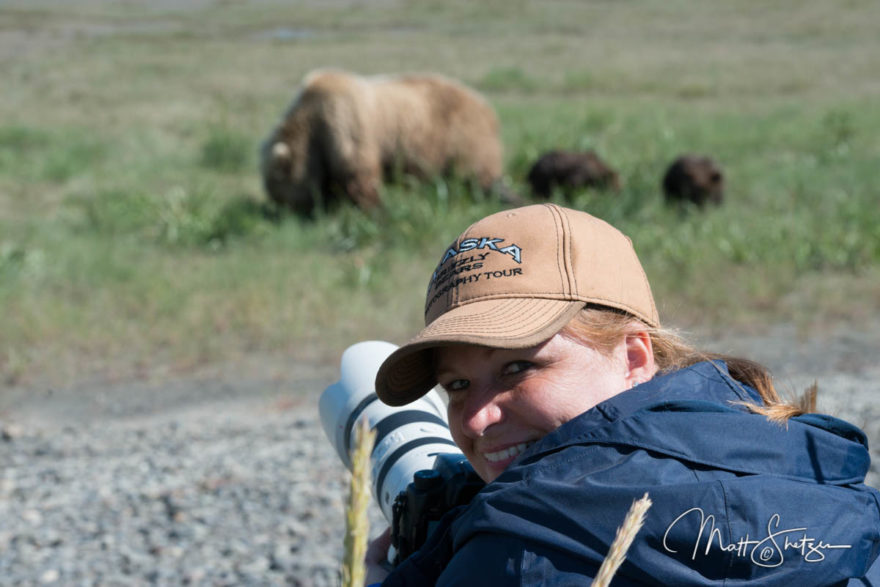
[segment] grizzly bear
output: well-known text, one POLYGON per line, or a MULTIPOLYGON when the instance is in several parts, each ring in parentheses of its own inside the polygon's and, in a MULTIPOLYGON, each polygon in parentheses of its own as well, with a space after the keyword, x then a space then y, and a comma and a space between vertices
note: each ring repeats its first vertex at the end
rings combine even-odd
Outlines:
POLYGON ((582 152, 558 150, 552 150, 543 154, 533 165, 527 175, 527 180, 534 194, 545 199, 550 197, 554 189, 558 189, 566 196, 570 196, 573 190, 590 187, 601 189, 612 189, 617 191, 621 188, 618 173, 610 167, 592 150, 582 152))
POLYGON ((299 92, 280 122, 271 132, 261 147, 261 169, 265 189, 270 199, 303 215, 311 215, 317 205, 325 208, 345 197, 365 210, 379 205, 381 184, 397 171, 423 178, 454 175, 477 182, 488 192, 502 176, 503 154, 498 118, 489 103, 477 92, 452 79, 432 74, 410 74, 366 77, 343 71, 326 69, 311 72, 304 78, 299 92))
POLYGON ((710 157, 704 155, 690 154, 683 154, 678 157, 670 164, 665 173, 662 182, 662 188, 667 202, 676 204, 691 203, 702 209, 707 203, 718 205, 722 203, 724 195, 724 174, 718 163, 710 157))

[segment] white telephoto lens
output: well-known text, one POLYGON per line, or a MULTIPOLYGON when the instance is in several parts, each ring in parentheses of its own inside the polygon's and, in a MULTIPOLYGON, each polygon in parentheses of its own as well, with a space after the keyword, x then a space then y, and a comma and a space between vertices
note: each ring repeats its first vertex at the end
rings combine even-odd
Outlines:
POLYGON ((453 441, 447 424, 445 404, 434 390, 417 400, 401 407, 390 407, 379 400, 374 391, 375 375, 382 363, 397 347, 391 343, 380 341, 365 341, 350 346, 342 355, 340 380, 326 388, 320 397, 319 406, 323 429, 344 465, 351 471, 350 453, 354 445, 355 425, 364 419, 376 433, 375 445, 371 455, 372 486, 373 494, 389 522, 393 519, 392 508, 396 496, 407 488, 417 470, 432 469, 437 454, 462 454, 453 441))

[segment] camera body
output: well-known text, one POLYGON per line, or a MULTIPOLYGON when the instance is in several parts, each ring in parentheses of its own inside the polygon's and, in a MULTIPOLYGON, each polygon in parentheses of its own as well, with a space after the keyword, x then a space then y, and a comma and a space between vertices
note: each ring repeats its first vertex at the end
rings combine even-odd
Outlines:
POLYGON ((320 397, 319 410, 324 431, 346 468, 352 470, 351 455, 357 423, 364 419, 376 433, 375 444, 371 456, 372 492, 392 530, 392 545, 395 550, 390 562, 397 564, 420 547, 442 515, 454 507, 468 503, 483 484, 452 439, 446 419, 446 406, 434 390, 406 406, 390 407, 379 400, 374 389, 375 375, 382 363, 397 347, 391 343, 380 341, 364 341, 350 346, 342 355, 339 381, 327 387, 320 397))
POLYGON ((391 563, 395 566, 421 547, 434 529, 438 521, 449 511, 458 506, 468 504, 485 484, 462 454, 441 454, 436 457, 433 468, 417 471, 407 489, 398 495, 393 506, 393 516, 391 538, 395 554, 391 563))

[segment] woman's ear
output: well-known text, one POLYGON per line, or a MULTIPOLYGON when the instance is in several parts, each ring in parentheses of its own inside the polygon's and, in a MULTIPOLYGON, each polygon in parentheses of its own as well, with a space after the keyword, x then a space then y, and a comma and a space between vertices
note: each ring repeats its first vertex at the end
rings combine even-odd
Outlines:
POLYGON ((657 369, 654 360, 652 341, 649 334, 645 330, 625 335, 625 340, 627 368, 626 373, 627 389, 652 379, 657 369))

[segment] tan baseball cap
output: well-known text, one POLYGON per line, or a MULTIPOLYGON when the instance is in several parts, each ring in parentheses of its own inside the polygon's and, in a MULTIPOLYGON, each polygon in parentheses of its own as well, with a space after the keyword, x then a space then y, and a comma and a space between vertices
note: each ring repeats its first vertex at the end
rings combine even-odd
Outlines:
POLYGON ((549 339, 560 330, 589 302, 625 311, 651 326, 659 326, 659 319, 648 281, 629 238, 608 223, 587 213, 549 204, 539 204, 498 212, 473 224, 445 250, 428 286, 425 308, 425 328, 386 359, 377 372, 376 391, 381 401, 393 406, 404 405, 419 398, 436 385, 433 356, 433 348, 457 344, 471 344, 500 348, 528 348, 549 339))

